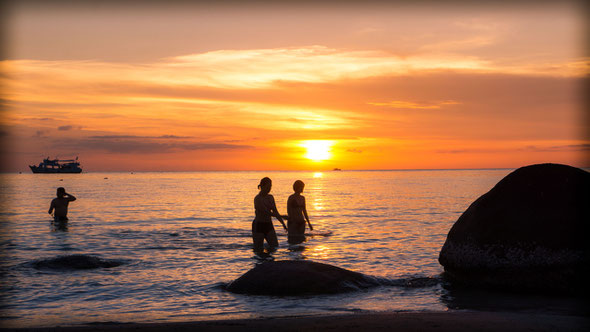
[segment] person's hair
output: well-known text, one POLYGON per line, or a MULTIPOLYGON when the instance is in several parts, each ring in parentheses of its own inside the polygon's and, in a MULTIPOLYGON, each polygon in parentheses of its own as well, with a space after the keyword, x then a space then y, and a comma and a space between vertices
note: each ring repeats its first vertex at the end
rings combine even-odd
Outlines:
POLYGON ((272 182, 270 178, 266 177, 265 177, 261 179, 259 185, 258 184, 258 189, 259 189, 266 185, 271 183, 272 182))
POLYGON ((293 184, 293 189, 295 192, 302 191, 305 185, 303 181, 299 180, 296 180, 293 184))

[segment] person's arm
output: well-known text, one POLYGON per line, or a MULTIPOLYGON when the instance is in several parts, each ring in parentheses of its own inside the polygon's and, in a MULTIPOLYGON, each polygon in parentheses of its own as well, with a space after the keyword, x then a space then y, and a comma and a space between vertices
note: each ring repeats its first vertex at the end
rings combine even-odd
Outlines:
POLYGON ((48 209, 48 214, 52 214, 52 213, 54 209, 54 200, 52 200, 50 206, 49 211, 48 209))
POLYGON ((68 193, 66 193, 64 194, 68 196, 68 201, 75 201, 76 199, 76 197, 68 193))
POLYGON ((307 212, 306 208, 305 199, 306 198, 302 197, 302 202, 303 202, 302 206, 302 210, 305 218, 308 224, 311 231, 313 231, 313 227, 310 222, 307 212))
POLYGON ((277 209, 276 204, 273 196, 272 201, 272 206, 271 211, 272 215, 276 217, 281 223, 284 229, 287 230, 287 228, 284 222, 282 217, 279 213, 277 209))

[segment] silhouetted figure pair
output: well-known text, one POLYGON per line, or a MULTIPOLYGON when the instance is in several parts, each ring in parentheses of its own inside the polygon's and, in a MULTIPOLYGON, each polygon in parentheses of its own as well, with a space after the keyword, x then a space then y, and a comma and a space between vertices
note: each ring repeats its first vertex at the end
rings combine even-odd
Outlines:
POLYGON ((263 252, 263 247, 265 238, 271 249, 278 247, 278 241, 272 221, 273 216, 280 221, 284 229, 288 231, 288 243, 302 243, 305 239, 305 220, 309 225, 311 230, 313 230, 308 217, 305 204, 305 198, 301 194, 304 188, 304 183, 298 179, 293 186, 295 193, 290 196, 287 204, 288 218, 288 228, 284 223, 283 218, 278 211, 276 205, 274 198, 270 193, 272 186, 272 182, 270 178, 266 177, 260 180, 258 187, 261 192, 254 198, 255 216, 252 225, 252 233, 255 252, 259 253, 263 252))

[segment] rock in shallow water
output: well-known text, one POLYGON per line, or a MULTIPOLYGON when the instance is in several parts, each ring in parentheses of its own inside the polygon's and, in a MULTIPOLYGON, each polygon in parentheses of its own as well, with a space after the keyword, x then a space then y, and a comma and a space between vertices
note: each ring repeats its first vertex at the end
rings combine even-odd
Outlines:
POLYGON ((107 268, 114 267, 124 264, 120 261, 103 259, 95 256, 80 254, 74 254, 72 255, 66 255, 53 258, 39 260, 32 263, 33 267, 37 269, 44 269, 65 270, 72 269, 70 270, 84 269, 107 268))
POLYGON ((359 273, 326 264, 309 261, 270 261, 258 265, 228 285, 227 290, 236 293, 263 295, 292 295, 338 293, 356 290, 363 288, 380 285, 379 280, 359 273))
POLYGON ((590 259, 590 173, 570 166, 555 164, 539 164, 520 168, 508 175, 487 193, 476 200, 460 217, 451 229, 439 255, 439 262, 445 267, 445 275, 453 280, 468 284, 531 291, 562 291, 575 292, 588 289, 587 281, 590 259))

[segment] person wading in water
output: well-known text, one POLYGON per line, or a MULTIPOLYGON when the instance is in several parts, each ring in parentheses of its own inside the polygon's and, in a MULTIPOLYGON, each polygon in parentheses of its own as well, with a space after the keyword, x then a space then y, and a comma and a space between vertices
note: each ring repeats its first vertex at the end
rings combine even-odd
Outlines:
POLYGON ((287 202, 288 220, 288 242, 291 244, 298 244, 305 241, 305 234, 306 220, 311 231, 314 231, 309 219, 306 208, 305 197, 301 195, 304 189, 305 184, 300 180, 296 180, 293 185, 294 194, 289 197, 287 202))
POLYGON ((276 217, 282 224, 285 230, 288 230, 281 216, 277 210, 275 201, 273 196, 269 194, 272 186, 272 182, 270 178, 266 177, 260 180, 258 187, 260 191, 254 198, 255 218, 252 223, 252 234, 255 253, 262 253, 265 238, 271 249, 278 247, 278 240, 272 221, 272 216, 276 217))

